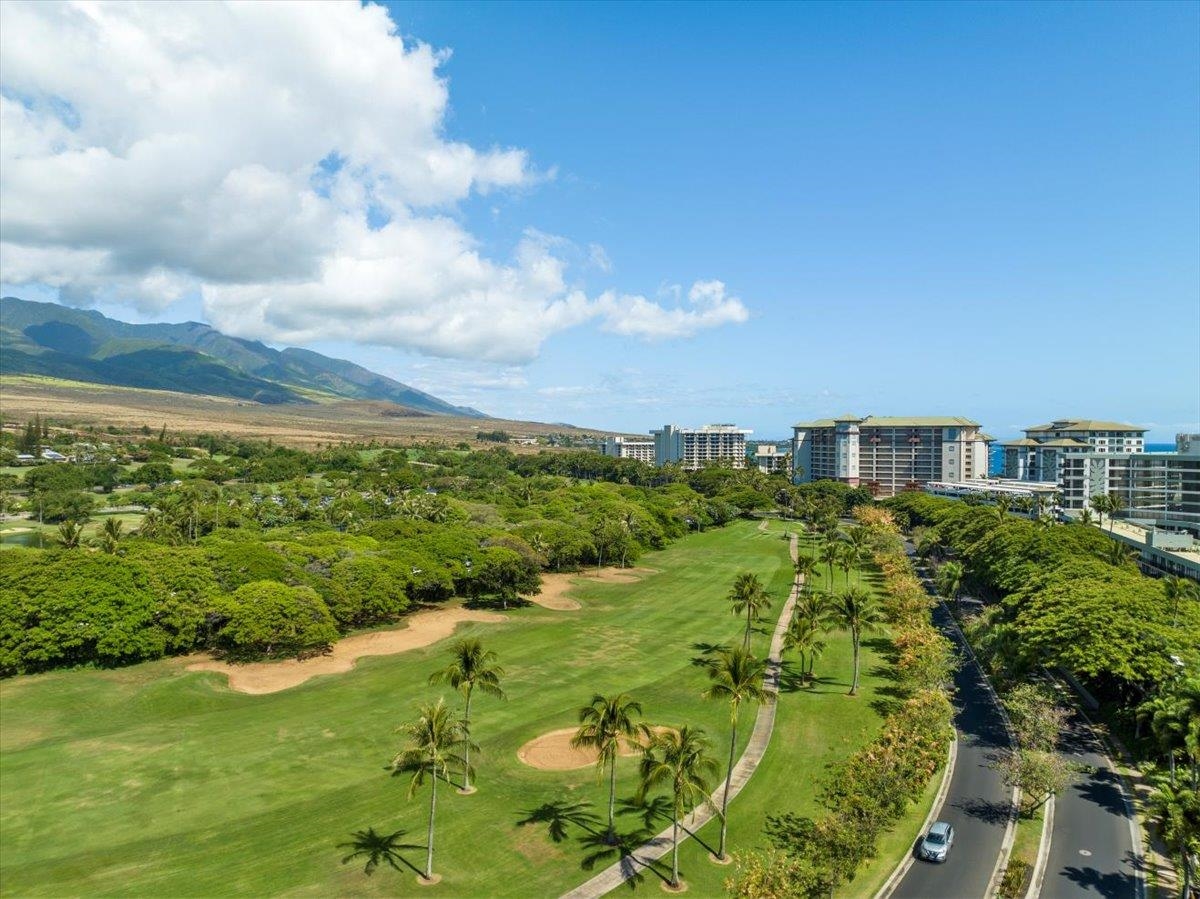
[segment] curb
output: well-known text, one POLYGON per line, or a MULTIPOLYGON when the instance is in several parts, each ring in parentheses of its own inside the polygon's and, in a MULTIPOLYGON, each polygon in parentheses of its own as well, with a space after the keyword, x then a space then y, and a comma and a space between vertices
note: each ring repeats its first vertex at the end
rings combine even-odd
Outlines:
POLYGON ((1029 887, 1022 899, 1036 899, 1040 897, 1047 866, 1048 854, 1051 844, 1055 805, 1055 798, 1053 793, 1046 803, 1042 826, 1043 827, 1036 860, 1029 887))
MULTIPOLYGON (((1010 856, 1015 839, 1017 818, 1019 811, 1020 791, 1019 787, 1014 787, 1005 831, 999 856, 986 890, 985 897, 992 897, 996 895, 1010 856)), ((979 663, 973 649, 957 621, 943 601, 938 601, 950 617, 952 626, 959 635, 969 657, 979 670, 985 687, 996 706, 1003 722, 1011 747, 1016 747, 1016 741, 1009 717, 985 670, 979 663)))
MULTIPOLYGON (((956 763, 958 751, 958 732, 949 742, 947 763, 944 768, 941 784, 919 832, 921 834, 925 833, 940 813, 948 794, 949 786, 956 763)), ((888 899, 915 861, 911 847, 873 899, 888 899)))
POLYGON ((1129 780, 1114 760, 1114 755, 1120 757, 1107 733, 1097 727, 1092 718, 1080 704, 1076 702, 1075 707, 1105 749, 1105 756, 1111 770, 1117 775, 1121 788, 1122 800, 1126 810, 1130 830, 1132 849, 1135 859, 1135 899, 1145 899, 1146 893, 1145 875, 1143 870, 1146 862, 1146 854, 1142 836, 1141 825, 1133 799, 1134 794, 1129 780))

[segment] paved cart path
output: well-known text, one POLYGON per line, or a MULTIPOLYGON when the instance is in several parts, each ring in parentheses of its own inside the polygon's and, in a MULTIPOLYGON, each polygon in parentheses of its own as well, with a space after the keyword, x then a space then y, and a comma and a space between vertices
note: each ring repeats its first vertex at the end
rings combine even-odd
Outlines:
MULTIPOLYGON (((774 726, 784 636, 803 581, 798 578, 795 582, 778 620, 772 637, 763 686, 768 695, 767 700, 760 705, 747 747, 734 767, 729 788, 731 802, 746 784, 765 754, 774 726)), ((587 881, 564 895, 561 899, 597 899, 634 877, 671 851, 672 827, 667 827, 658 835, 587 881)), ((717 816, 710 807, 700 807, 681 821, 682 841, 717 816)), ((723 783, 712 795, 713 806, 720 808, 725 788, 723 783)), ((789 545, 793 562, 798 558, 798 538, 793 534, 789 545)))

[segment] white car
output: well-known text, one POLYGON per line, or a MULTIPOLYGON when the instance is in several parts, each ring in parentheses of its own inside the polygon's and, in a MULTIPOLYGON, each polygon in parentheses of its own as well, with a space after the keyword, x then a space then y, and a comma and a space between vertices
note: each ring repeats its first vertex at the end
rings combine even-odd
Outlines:
POLYGON ((952 826, 945 822, 936 822, 930 829, 918 847, 918 855, 921 859, 939 863, 945 861, 953 844, 955 834, 952 826))

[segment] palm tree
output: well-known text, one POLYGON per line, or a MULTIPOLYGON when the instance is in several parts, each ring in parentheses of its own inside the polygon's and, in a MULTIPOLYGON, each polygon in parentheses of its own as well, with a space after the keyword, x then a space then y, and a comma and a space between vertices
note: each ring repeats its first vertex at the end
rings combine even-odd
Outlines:
POLYGON ((710 755, 710 745, 702 730, 691 728, 685 725, 678 731, 667 730, 656 734, 645 748, 640 765, 641 786, 638 799, 644 801, 646 794, 657 787, 667 785, 671 792, 673 816, 672 855, 672 874, 670 886, 677 890, 680 886, 678 863, 678 837, 680 822, 689 808, 702 803, 711 803, 708 788, 709 779, 719 775, 719 763, 710 755))
POLYGON ((1191 893, 1197 847, 1200 842, 1200 791, 1194 788, 1162 786, 1151 795, 1149 803, 1154 817, 1160 825, 1164 840, 1179 858, 1183 871, 1183 884, 1179 899, 1187 899, 1191 893))
POLYGON ((842 569, 844 574, 846 588, 849 589, 850 585, 850 573, 859 560, 858 551, 854 545, 848 542, 841 544, 838 550, 838 567, 842 569))
POLYGON ((82 531, 82 527, 78 522, 70 521, 64 521, 59 524, 57 540, 63 548, 71 549, 79 547, 82 531))
POLYGON ((842 542, 836 535, 827 535, 818 552, 818 561, 827 566, 828 578, 827 592, 833 593, 833 566, 839 562, 842 542))
POLYGON ((119 519, 110 517, 105 520, 101 538, 101 545, 104 552, 111 554, 115 553, 121 534, 123 522, 119 519))
POLYGON ((1010 497, 1002 494, 995 497, 995 507, 998 522, 1003 523, 1012 506, 1012 501, 1010 497))
POLYGON ((941 596, 946 599, 951 599, 955 602, 956 612, 961 616, 960 593, 965 573, 963 563, 955 561, 950 561, 943 564, 938 571, 937 578, 938 588, 941 596))
POLYGON ((609 770, 608 828, 605 839, 610 843, 616 844, 615 819, 615 797, 616 763, 622 741, 650 740, 651 732, 647 725, 637 720, 642 714, 642 705, 624 693, 612 696, 594 695, 590 703, 579 710, 580 726, 570 742, 574 748, 587 747, 597 751, 596 769, 598 777, 602 777, 606 766, 609 770))
POLYGON ((746 627, 743 646, 748 648, 753 623, 761 618, 762 614, 771 608, 771 600, 757 575, 750 573, 742 573, 737 576, 728 596, 734 614, 740 615, 744 612, 746 616, 746 627))
POLYGON ((434 834, 436 810, 436 785, 439 778, 450 782, 449 773, 453 766, 469 770, 462 752, 473 748, 461 722, 453 717, 440 698, 437 703, 419 707, 419 719, 399 729, 409 737, 409 745, 394 758, 392 765, 394 775, 411 774, 408 795, 411 799, 428 778, 431 782, 431 793, 424 880, 431 881, 433 877, 434 834))
POLYGON ((812 575, 816 568, 817 563, 811 556, 804 554, 799 554, 793 565, 796 578, 800 582, 802 591, 807 589, 812 575))
POLYGON ((850 631, 853 651, 853 678, 849 695, 856 695, 859 681, 859 663, 862 634, 877 630, 883 622, 883 614, 874 595, 861 588, 853 588, 842 593, 837 599, 832 608, 834 617, 843 628, 850 631))
POLYGON ((1110 510, 1109 501, 1109 496, 1102 494, 1098 494, 1091 497, 1089 503, 1091 510, 1097 514, 1098 518, 1098 526, 1103 527, 1104 514, 1110 510))
POLYGON ((1171 603, 1173 619, 1172 626, 1177 626, 1178 611, 1180 600, 1189 600, 1200 599, 1200 586, 1194 582, 1175 575, 1164 578, 1163 583, 1164 591, 1167 601, 1171 603))
POLYGON ((921 538, 916 549, 918 555, 923 559, 931 557, 939 561, 944 548, 941 536, 935 532, 926 532, 921 538))
POLYGON ((824 651, 825 643, 820 636, 826 631, 818 621, 797 614, 790 623, 784 637, 784 649, 788 651, 797 651, 801 658, 801 671, 805 679, 811 678, 815 659, 824 651), (808 657, 806 667, 805 662, 806 652, 808 657))
POLYGON ((709 673, 712 683, 703 695, 707 699, 723 699, 730 703, 731 736, 728 767, 721 807, 721 831, 717 859, 723 862, 726 858, 727 810, 732 772, 734 766, 740 706, 743 701, 762 703, 768 698, 762 686, 766 668, 765 661, 754 657, 746 648, 722 650, 709 666, 709 673))
POLYGON ((1112 533, 1115 515, 1123 510, 1124 503, 1120 495, 1116 493, 1110 493, 1107 497, 1107 506, 1106 510, 1109 515, 1109 532, 1112 533))
MULTIPOLYGON (((469 741, 472 693, 476 689, 501 699, 506 698, 500 682, 505 670, 496 663, 497 657, 495 652, 483 648, 481 641, 476 638, 463 638, 451 646, 452 661, 446 668, 431 675, 429 679, 430 685, 444 681, 463 694, 465 701, 463 724, 464 731, 469 741)), ((470 743, 465 748, 464 786, 461 792, 468 793, 474 792, 470 780, 470 743)))
POLYGON ((1110 541, 1104 552, 1105 558, 1108 563, 1116 567, 1122 567, 1135 559, 1138 554, 1136 550, 1114 539, 1110 541))

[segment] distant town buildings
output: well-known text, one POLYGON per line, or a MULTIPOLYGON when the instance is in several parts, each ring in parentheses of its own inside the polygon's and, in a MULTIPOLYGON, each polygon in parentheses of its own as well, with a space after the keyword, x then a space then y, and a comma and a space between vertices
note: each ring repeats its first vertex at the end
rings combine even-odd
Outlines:
POLYGON ((994 439, 982 433, 978 422, 962 417, 888 417, 843 415, 845 416, 795 424, 792 451, 793 480, 797 483, 829 479, 867 488, 876 497, 889 497, 906 490, 920 490, 930 481, 958 483, 986 477, 988 472, 988 443, 994 439))
POLYGON ((620 458, 630 458, 651 465, 655 465, 655 442, 650 439, 641 439, 618 436, 611 436, 605 439, 602 450, 605 455, 620 458))
POLYGON ((1187 454, 1200 452, 1200 434, 1177 434, 1175 439, 1176 447, 1176 452, 1187 454))
POLYGON ((686 469, 699 469, 710 463, 727 463, 735 468, 744 468, 746 464, 746 437, 753 432, 728 424, 714 424, 696 428, 681 428, 670 424, 651 432, 655 448, 655 465, 677 464, 686 469))

